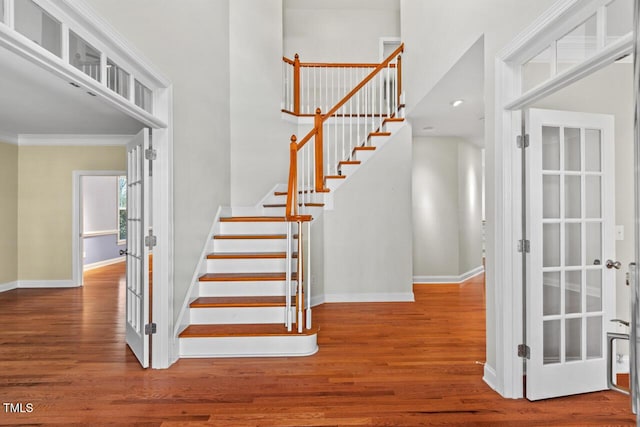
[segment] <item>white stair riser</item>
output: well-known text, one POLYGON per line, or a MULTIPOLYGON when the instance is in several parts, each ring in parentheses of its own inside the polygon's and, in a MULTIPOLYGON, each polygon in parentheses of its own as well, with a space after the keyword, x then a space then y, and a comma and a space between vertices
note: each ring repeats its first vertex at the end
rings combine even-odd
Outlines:
POLYGON ((286 208, 282 207, 264 207, 263 210, 263 214, 267 216, 285 216, 286 208))
POLYGON ((346 176, 348 177, 354 173, 360 166, 361 165, 356 165, 346 164, 348 165, 344 165, 340 166, 341 174, 346 176))
MULTIPOLYGON (((269 324, 280 323, 284 324, 286 308, 282 307, 213 307, 211 308, 190 308, 190 318, 191 324, 269 324)), ((296 309, 292 307, 292 318, 295 320, 294 310, 296 309)))
MULTIPOLYGON (((280 258, 282 259, 207 259, 207 272, 212 273, 256 273, 263 272, 267 273, 276 272, 286 272, 286 259, 280 258)), ((295 270, 296 263, 294 258, 291 262, 292 268, 295 270)))
POLYGON ((248 222, 243 221, 241 222, 220 222, 220 234, 260 234, 264 235, 271 234, 286 234, 287 227, 285 222, 248 222))
MULTIPOLYGON (((285 281, 269 281, 259 282, 199 282, 199 297, 220 297, 243 296, 285 296, 286 286, 285 281)), ((296 282, 292 280, 292 295, 295 295, 296 282)))
POLYGON ((259 207, 251 206, 247 206, 249 207, 232 207, 231 210, 231 215, 234 216, 259 216, 264 215, 259 207))
POLYGON ((286 239, 213 239, 213 252, 219 253, 252 252, 282 252, 286 250, 286 239))
POLYGON ((359 150, 355 152, 355 160, 359 160, 363 163, 365 162, 374 155, 376 150, 359 150))
POLYGON ((326 187, 332 192, 333 192, 343 184, 346 180, 346 178, 344 179, 327 179, 326 182, 326 187))
POLYGON ((393 133, 397 131, 406 124, 404 123, 406 122, 386 122, 384 125, 384 131, 393 133))
POLYGON ((180 338, 180 357, 265 357, 308 356, 314 354, 318 351, 317 340, 317 334, 311 335, 298 335, 267 337, 230 337, 208 338, 180 338))

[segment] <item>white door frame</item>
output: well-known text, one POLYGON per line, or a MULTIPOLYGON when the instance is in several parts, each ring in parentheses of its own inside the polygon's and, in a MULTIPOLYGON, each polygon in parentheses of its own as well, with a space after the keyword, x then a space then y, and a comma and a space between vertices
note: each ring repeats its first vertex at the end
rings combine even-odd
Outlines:
MULTIPOLYGON (((521 239, 522 221, 522 210, 520 185, 522 172, 519 151, 516 145, 516 137, 521 133, 522 117, 520 109, 585 77, 633 51, 633 37, 625 37, 609 45, 587 60, 555 76, 525 93, 522 93, 520 65, 540 52, 553 40, 567 33, 596 10, 606 4, 608 0, 559 0, 502 50, 495 58, 495 143, 493 160, 495 167, 494 185, 495 195, 493 218, 487 218, 493 225, 492 259, 488 259, 488 280, 493 279, 493 301, 493 312, 486 314, 495 316, 494 330, 490 332, 495 338, 495 367, 485 366, 484 380, 505 398, 523 398, 523 364, 517 353, 517 346, 521 344, 523 327, 522 316, 522 254, 517 251, 517 241, 521 239)), ((492 307, 487 303, 488 311, 492 307)))
POLYGON ((72 281, 75 286, 84 286, 83 267, 83 224, 82 220, 83 214, 82 177, 87 176, 121 176, 126 175, 126 171, 122 171, 106 170, 102 171, 98 170, 78 170, 72 172, 72 204, 73 202, 72 214, 72 281))

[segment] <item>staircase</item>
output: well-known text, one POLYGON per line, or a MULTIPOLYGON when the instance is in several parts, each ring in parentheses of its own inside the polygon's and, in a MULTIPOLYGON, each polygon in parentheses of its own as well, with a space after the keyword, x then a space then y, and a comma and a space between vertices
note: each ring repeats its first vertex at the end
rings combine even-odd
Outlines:
MULTIPOLYGON (((214 235, 210 244, 211 252, 207 255, 206 266, 207 273, 199 278, 198 297, 189 304, 190 325, 180 334, 180 357, 303 356, 314 354, 317 350, 317 328, 305 329, 300 333, 294 328, 289 332, 285 326, 286 314, 286 219, 282 216, 232 216, 220 218, 220 232, 214 235)), ((297 280, 294 261, 290 296, 294 299, 297 280)), ((295 311, 295 300, 289 309, 295 311)), ((292 311, 291 319, 297 318, 292 311)))
POLYGON ((208 246, 204 269, 191 293, 188 308, 188 326, 178 334, 180 357, 231 357, 308 356, 318 351, 317 339, 318 329, 311 321, 309 268, 305 263, 310 255, 309 220, 333 208, 333 194, 354 174, 404 125, 399 76, 390 87, 392 72, 400 72, 399 48, 324 116, 317 109, 314 129, 298 143, 292 136, 289 182, 278 186, 256 207, 229 208, 220 217, 208 246), (334 151, 323 157, 323 131, 327 136, 326 145, 334 151), (359 106, 359 98, 363 99, 364 111, 353 111, 354 105, 359 106), (346 130, 347 139, 343 128, 340 141, 337 129, 340 124, 346 130), (398 63, 391 67, 393 56, 398 56, 398 63), (376 78, 381 83, 373 89, 367 89, 375 84, 376 78), (333 142, 329 132, 332 128, 335 135, 333 142), (357 132, 355 144, 352 137, 357 132))

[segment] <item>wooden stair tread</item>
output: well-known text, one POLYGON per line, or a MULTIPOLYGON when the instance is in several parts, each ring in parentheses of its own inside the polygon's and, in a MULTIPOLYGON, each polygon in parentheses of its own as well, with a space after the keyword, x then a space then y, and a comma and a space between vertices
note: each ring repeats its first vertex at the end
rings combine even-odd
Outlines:
MULTIPOLYGON (((289 193, 285 191, 275 191, 274 194, 276 196, 285 196, 289 193)), ((304 191, 300 190, 299 189, 298 194, 303 194, 301 193, 308 194, 312 194, 317 192, 313 190, 306 190, 304 191)))
MULTIPOLYGON (((281 296, 244 296, 242 297, 200 297, 190 303, 190 308, 224 308, 257 307, 285 307, 285 297, 281 296)), ((295 300, 293 300, 293 305, 295 305, 295 300)))
MULTIPOLYGON (((282 259, 286 258, 286 252, 224 252, 222 253, 212 253, 207 255, 207 259, 282 259)), ((297 257, 297 253, 293 253, 292 255, 295 259, 297 257)))
POLYGON ((328 175, 330 176, 325 176, 325 179, 345 179, 346 177, 346 175, 328 175))
MULTIPOLYGON (((199 277, 199 281, 212 282, 239 281, 281 281, 286 280, 286 274, 283 272, 277 272, 273 273, 207 273, 199 277)), ((292 281, 297 279, 296 273, 292 273, 292 281)))
POLYGON ((219 222, 285 222, 285 217, 267 216, 238 216, 236 217, 221 217, 219 222))
POLYGON ((354 148, 354 151, 372 151, 376 149, 376 147, 372 146, 360 146, 354 148))
MULTIPOLYGON (((222 235, 214 235, 213 238, 223 240, 233 240, 260 239, 258 240, 267 239, 286 239, 286 234, 245 234, 224 234, 222 235)), ((294 234, 293 238, 296 239, 298 238, 298 234, 294 234)))
POLYGON ((403 122, 404 120, 404 118, 396 117, 390 117, 392 118, 387 118, 382 122, 403 122))
POLYGON ((376 132, 371 132, 369 135, 369 137, 384 136, 391 136, 391 132, 383 132, 380 131, 376 132))
POLYGON ((361 164, 361 161, 355 160, 351 160, 347 161, 341 161, 340 160, 339 165, 356 165, 361 164))
POLYGON ((184 331, 179 334, 180 338, 194 338, 237 337, 281 336, 307 336, 316 334, 318 330, 317 326, 308 330, 305 329, 301 334, 298 333, 295 325, 290 333, 283 324, 239 324, 217 325, 204 325, 190 325, 184 331))

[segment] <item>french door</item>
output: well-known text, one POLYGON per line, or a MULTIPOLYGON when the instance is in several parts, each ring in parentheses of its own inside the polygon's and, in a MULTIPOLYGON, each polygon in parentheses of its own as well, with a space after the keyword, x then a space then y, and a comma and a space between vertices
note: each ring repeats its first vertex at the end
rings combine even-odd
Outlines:
POLYGON ((150 211, 149 206, 149 162, 145 158, 145 153, 149 148, 149 130, 144 127, 127 145, 127 228, 126 285, 126 342, 145 369, 149 366, 149 336, 144 329, 149 322, 149 252, 148 247, 145 243, 145 236, 149 226, 150 211))
POLYGON ((526 333, 531 357, 526 363, 526 398, 535 400, 607 389, 606 335, 615 311, 615 256, 614 153, 614 121, 612 116, 561 111, 530 109, 526 120, 529 136, 526 167, 527 233, 530 244, 527 269, 526 302, 526 333))

